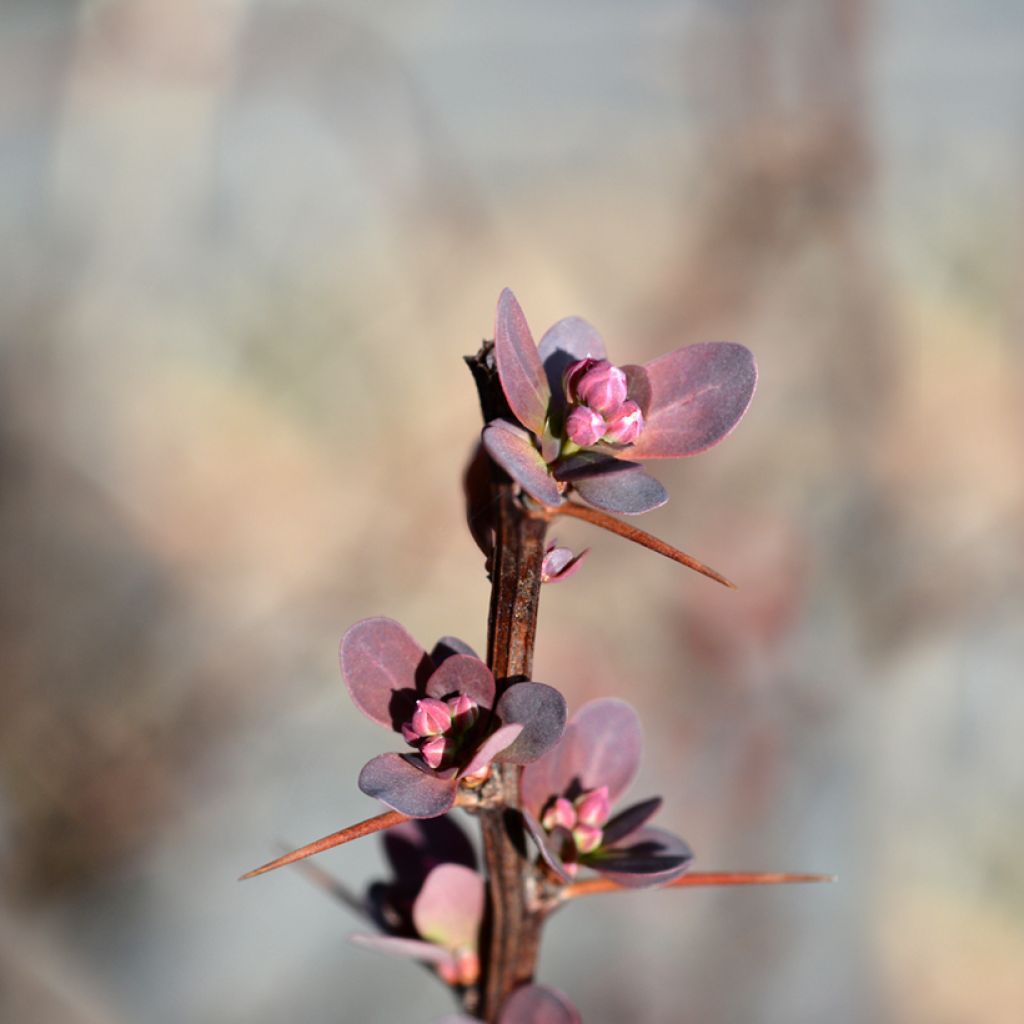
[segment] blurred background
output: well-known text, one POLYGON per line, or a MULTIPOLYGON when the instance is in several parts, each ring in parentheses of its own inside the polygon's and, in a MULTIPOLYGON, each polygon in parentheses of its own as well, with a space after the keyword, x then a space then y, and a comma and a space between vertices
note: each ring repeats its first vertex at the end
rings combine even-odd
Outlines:
MULTIPOLYGON (((756 351, 760 389, 741 428, 713 453, 656 467, 673 500, 642 524, 740 582, 735 594, 577 521, 555 530, 561 542, 594 549, 580 575, 544 591, 535 677, 562 687, 571 704, 619 693, 640 709, 649 742, 634 796, 666 795, 661 821, 690 840, 702 869, 825 870, 841 877, 832 887, 604 895, 563 910, 548 928, 538 977, 567 991, 589 1022, 1000 1024, 1024 1020, 1024 550, 1024 348, 1024 7, 1015 0, 668 0, 515 4, 234 0, 6 0, 0 13, 0 577, 0 1019, 18 1023, 425 1021, 448 1010, 448 995, 423 972, 346 944, 359 922, 294 870, 238 885, 235 876, 278 852, 377 812, 354 784, 361 764, 394 742, 349 704, 335 660, 339 635, 359 617, 389 614, 427 645, 446 632, 484 648, 488 581, 462 518, 460 472, 481 424, 464 355, 490 336, 499 289, 514 288, 536 333, 573 313, 597 325, 618 362, 643 361, 687 342, 732 338, 756 351)), ((376 839, 325 854, 319 863, 357 890, 383 872, 376 839)))

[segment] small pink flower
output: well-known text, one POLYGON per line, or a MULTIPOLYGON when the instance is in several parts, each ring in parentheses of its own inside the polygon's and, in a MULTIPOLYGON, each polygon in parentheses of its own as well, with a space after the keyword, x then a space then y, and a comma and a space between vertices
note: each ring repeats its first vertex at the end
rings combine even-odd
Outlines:
POLYGON ((566 433, 569 440, 580 447, 587 447, 593 445, 605 434, 607 427, 604 419, 600 414, 586 406, 575 406, 569 414, 566 421, 566 433))
POLYGON ((612 413, 625 401, 627 394, 627 382, 625 373, 607 360, 593 360, 588 358, 574 365, 568 372, 568 378, 573 381, 574 396, 570 396, 570 401, 575 400, 606 416, 612 413))
POLYGON ((411 723, 412 730, 420 737, 433 737, 440 736, 447 732, 452 723, 452 714, 447 704, 443 701, 432 698, 425 698, 416 701, 416 710, 412 716, 411 723))
POLYGON ((577 813, 571 802, 563 797, 558 797, 543 816, 542 821, 544 828, 550 831, 557 827, 561 827, 570 830, 577 824, 577 813))
POLYGON ((642 412, 636 402, 627 399, 611 414, 606 417, 607 430, 603 438, 609 442, 621 444, 633 444, 641 434, 644 426, 644 420, 642 412))
POLYGON ((427 740, 420 746, 419 751, 427 765, 434 770, 440 768, 451 748, 452 744, 443 736, 437 736, 427 740))
POLYGON ((575 808, 578 821, 583 825, 597 827, 604 825, 608 818, 611 810, 608 786, 602 786, 585 794, 577 799, 575 808))
POLYGON ((602 830, 596 827, 578 824, 572 832, 577 851, 581 854, 591 853, 600 847, 603 836, 602 830))

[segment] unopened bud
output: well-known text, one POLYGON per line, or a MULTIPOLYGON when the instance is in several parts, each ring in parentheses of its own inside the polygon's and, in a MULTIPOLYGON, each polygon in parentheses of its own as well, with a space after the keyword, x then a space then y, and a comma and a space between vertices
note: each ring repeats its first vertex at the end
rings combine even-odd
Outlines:
POLYGON ((574 555, 571 549, 559 546, 553 541, 547 548, 541 565, 541 583, 556 582, 567 578, 578 569, 589 549, 585 549, 578 555, 574 555))
POLYGON ((420 748, 420 753, 429 767, 438 770, 450 748, 449 742, 442 736, 437 736, 426 741, 420 748))
POLYGON ((636 441, 644 427, 644 418, 642 412, 636 402, 627 399, 611 414, 607 416, 606 423, 607 429, 604 436, 605 440, 615 443, 630 444, 636 441))
POLYGON ((411 725, 419 737, 431 737, 443 735, 450 727, 452 723, 452 716, 448 706, 443 701, 432 698, 424 698, 416 702, 417 708, 411 719, 411 725))
POLYGON ((566 420, 566 434, 571 441, 580 447, 587 447, 594 444, 606 433, 607 427, 603 417, 598 413, 586 406, 581 405, 572 409, 566 420))
POLYGON ((468 949, 462 949, 455 954, 456 968, 458 983, 463 986, 469 986, 475 984, 480 975, 480 961, 476 952, 468 949))
POLYGON ((600 827, 607 821, 611 810, 608 786, 603 786, 587 793, 576 801, 575 809, 578 821, 582 825, 593 827, 600 827))
POLYGON ((479 709, 477 703, 471 698, 463 694, 447 699, 446 704, 450 712, 453 727, 460 731, 464 731, 470 728, 476 721, 479 716, 479 709))
POLYGON ((577 390, 578 383, 592 368, 598 365, 601 361, 588 356, 583 359, 573 363, 566 370, 563 377, 563 387, 566 398, 569 403, 575 403, 579 400, 577 390))
POLYGON ((626 376, 623 371, 606 360, 602 360, 595 363, 574 381, 574 389, 577 400, 602 414, 609 414, 619 407, 626 398, 627 390, 626 376))
POLYGON ((591 853, 600 846, 603 837, 601 828, 586 825, 578 824, 572 833, 577 849, 582 854, 591 853))
POLYGON ((543 827, 549 832, 557 827, 561 827, 570 830, 576 825, 577 819, 576 811, 571 802, 565 798, 559 796, 543 815, 542 822, 543 827))

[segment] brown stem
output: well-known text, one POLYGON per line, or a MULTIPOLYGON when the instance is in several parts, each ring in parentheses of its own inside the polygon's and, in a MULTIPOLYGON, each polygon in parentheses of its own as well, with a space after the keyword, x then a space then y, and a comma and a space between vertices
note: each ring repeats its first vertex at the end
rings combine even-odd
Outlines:
POLYGON ((343 844, 392 827, 410 819, 405 815, 393 810, 381 814, 333 833, 282 856, 242 875, 239 880, 246 880, 298 861, 343 844))
MULTIPOLYGON (((496 1023, 501 1006, 514 988, 533 979, 544 912, 529 900, 536 881, 518 813, 520 767, 509 764, 498 764, 487 784, 488 797, 479 811, 488 881, 489 911, 481 941, 481 979, 478 991, 469 994, 466 1005, 488 1024, 496 1023)), ((493 467, 488 507, 493 545, 489 560, 492 587, 488 625, 488 662, 500 689, 531 676, 547 522, 525 510, 515 486, 497 466, 493 467)), ((478 388, 485 421, 510 414, 497 376, 491 346, 486 342, 480 353, 467 359, 478 388)))
MULTIPOLYGON (((836 876, 821 874, 738 872, 692 872, 668 883, 661 888, 675 888, 721 886, 773 885, 786 884, 834 882, 836 876)), ((594 894, 623 891, 637 891, 632 888, 621 886, 609 878, 598 877, 571 884, 563 889, 559 897, 562 902, 594 894)))
POLYGON ((673 560, 731 589, 737 589, 735 584, 719 573, 685 553, 650 534, 601 511, 569 502, 567 502, 550 511, 552 516, 564 515, 584 520, 636 543, 673 560))

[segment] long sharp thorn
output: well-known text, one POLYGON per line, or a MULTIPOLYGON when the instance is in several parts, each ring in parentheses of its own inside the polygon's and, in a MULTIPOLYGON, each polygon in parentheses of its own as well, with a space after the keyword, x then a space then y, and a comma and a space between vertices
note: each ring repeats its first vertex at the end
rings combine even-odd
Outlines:
POLYGON ((351 841, 397 825, 410 819, 405 815, 395 811, 389 811, 343 829, 317 840, 267 863, 242 875, 239 880, 249 879, 306 858, 351 841))
MULTIPOLYGON (((682 876, 661 887, 666 889, 670 888, 793 884, 806 883, 831 883, 837 880, 835 875, 804 873, 726 872, 693 872, 682 876)), ((593 895, 605 892, 636 891, 606 878, 591 878, 568 886, 562 890, 561 899, 565 901, 588 895, 593 895)))
POLYGON ((683 565, 731 589, 737 589, 736 585, 724 576, 696 559, 650 534, 601 511, 570 502, 566 502, 551 511, 553 516, 564 515, 584 520, 634 542, 683 565))

